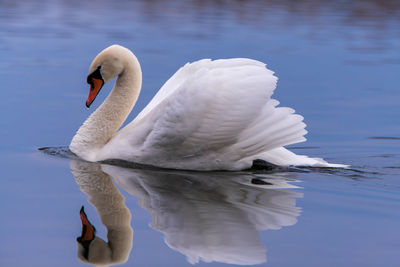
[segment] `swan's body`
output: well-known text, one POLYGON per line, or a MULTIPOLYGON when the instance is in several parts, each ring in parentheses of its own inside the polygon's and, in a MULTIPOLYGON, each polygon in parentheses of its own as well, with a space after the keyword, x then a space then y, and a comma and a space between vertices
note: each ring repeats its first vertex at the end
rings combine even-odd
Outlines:
POLYGON ((135 56, 128 49, 114 44, 100 53, 91 64, 88 81, 92 83, 92 89, 87 104, 91 104, 102 85, 101 81, 106 82, 118 75, 114 89, 104 102, 85 122, 80 128, 70 144, 70 150, 87 161, 99 161, 111 159, 118 159, 166 168, 201 170, 239 170, 251 167, 254 159, 261 159, 276 165, 289 166, 342 167, 343 165, 327 163, 323 160, 294 154, 282 146, 304 141, 306 132, 302 116, 295 114, 293 109, 285 107, 277 107, 279 102, 270 98, 276 86, 277 79, 264 63, 244 58, 217 60, 213 61, 206 59, 185 65, 180 69, 166 82, 153 99, 130 124, 118 131, 132 109, 139 95, 142 78, 140 65, 135 56), (96 84, 99 80, 101 85, 96 92, 96 84), (92 77, 101 73, 101 79, 92 77))

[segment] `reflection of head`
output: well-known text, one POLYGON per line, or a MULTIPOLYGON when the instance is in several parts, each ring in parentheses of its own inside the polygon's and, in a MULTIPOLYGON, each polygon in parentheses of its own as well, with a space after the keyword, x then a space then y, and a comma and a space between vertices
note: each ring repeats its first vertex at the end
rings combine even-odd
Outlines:
POLYGON ((102 169, 113 177, 120 186, 139 199, 139 203, 152 214, 152 227, 164 233, 166 243, 172 248, 187 256, 189 262, 196 263, 202 260, 206 262, 216 261, 220 262, 245 265, 266 262, 266 252, 258 237, 258 230, 275 229, 295 224, 301 210, 295 206, 295 197, 302 197, 301 193, 282 189, 293 187, 285 181, 285 177, 269 176, 255 179, 263 179, 269 183, 254 182, 255 175, 248 173, 229 173, 219 172, 215 173, 132 170, 103 164, 102 169))
POLYGON ((82 256, 83 256, 84 259, 88 260, 90 246, 93 241, 95 237, 96 231, 95 227, 90 222, 84 210, 84 209, 83 205, 80 211, 80 216, 82 224, 82 231, 81 236, 76 239, 81 246, 77 249, 81 249, 81 253, 77 253, 82 256))
MULTIPOLYGON (((86 242, 78 242, 78 257, 82 262, 98 265, 109 265, 120 264, 126 262, 132 247, 133 230, 130 225, 131 216, 130 212, 124 204, 124 198, 113 184, 109 176, 101 171, 100 165, 96 163, 90 163, 76 160, 72 160, 70 166, 71 171, 75 177, 77 183, 80 187, 81 191, 89 196, 89 201, 96 209, 100 217, 101 221, 107 229, 107 233, 108 243, 100 238, 93 235, 91 242, 90 237, 84 238, 86 242)), ((81 218, 83 227, 89 227, 90 222, 85 223, 81 209, 81 218)), ((82 231, 82 238, 87 232, 82 231)))

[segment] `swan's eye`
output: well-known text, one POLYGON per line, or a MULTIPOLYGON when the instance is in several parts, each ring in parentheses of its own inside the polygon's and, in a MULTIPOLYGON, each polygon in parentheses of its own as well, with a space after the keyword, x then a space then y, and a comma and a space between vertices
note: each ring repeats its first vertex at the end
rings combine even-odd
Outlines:
POLYGON ((87 77, 87 82, 88 84, 92 84, 93 77, 94 78, 100 80, 102 80, 104 84, 104 80, 101 73, 101 66, 97 66, 99 67, 87 77))

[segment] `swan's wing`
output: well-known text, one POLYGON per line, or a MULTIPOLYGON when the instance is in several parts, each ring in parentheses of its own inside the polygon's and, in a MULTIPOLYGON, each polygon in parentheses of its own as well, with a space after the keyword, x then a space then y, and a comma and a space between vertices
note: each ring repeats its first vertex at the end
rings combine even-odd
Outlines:
POLYGON ((278 101, 271 99, 277 80, 272 71, 268 70, 262 62, 240 58, 222 60, 201 60, 184 66, 168 80, 145 109, 139 114, 137 118, 115 136, 106 147, 106 152, 111 158, 113 148, 118 147, 118 151, 114 151, 115 157, 136 161, 140 160, 150 164, 154 159, 160 167, 160 159, 165 158, 165 152, 169 157, 184 158, 194 158, 198 163, 202 155, 208 155, 204 160, 204 165, 214 161, 235 161, 256 155, 266 150, 306 140, 303 136, 306 132, 302 121, 303 117, 294 114, 293 108, 277 107, 278 101))
POLYGON ((181 85, 185 82, 191 77, 200 69, 207 66, 211 61, 210 59, 204 59, 191 63, 187 63, 182 67, 172 76, 168 80, 161 88, 146 107, 139 113, 135 120, 139 120, 146 116, 149 112, 158 106, 162 101, 166 99, 177 90, 179 89, 181 85))

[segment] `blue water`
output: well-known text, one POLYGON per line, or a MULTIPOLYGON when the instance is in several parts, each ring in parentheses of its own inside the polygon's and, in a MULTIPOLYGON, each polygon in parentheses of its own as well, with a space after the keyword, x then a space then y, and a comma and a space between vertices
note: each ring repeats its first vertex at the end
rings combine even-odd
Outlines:
POLYGON ((262 262, 260 266, 399 266, 400 232, 398 228, 400 220, 400 97, 399 84, 400 62, 400 5, 395 1, 338 1, 326 2, 306 0, 302 1, 134 1, 126 2, 90 1, 0 1, 0 137, 0 160, 2 169, 0 195, 2 205, 1 228, 0 266, 88 266, 77 258, 77 238, 81 234, 80 209, 83 204, 90 220, 97 230, 97 236, 105 240, 110 229, 105 210, 118 210, 106 206, 114 201, 101 201, 101 196, 115 198, 122 211, 126 207, 132 217, 130 224, 134 232, 126 266, 188 266, 197 261, 199 266, 218 266, 262 262), (306 118, 308 142, 290 146, 294 152, 351 165, 350 170, 322 170, 264 173, 210 173, 206 174, 135 169, 105 165, 87 164, 89 178, 71 173, 70 169, 77 161, 38 152, 37 148, 45 146, 67 146, 82 122, 105 98, 112 85, 107 84, 89 111, 84 105, 89 90, 86 80, 89 63, 99 51, 114 43, 126 46, 136 54, 143 68, 143 89, 138 102, 127 121, 131 121, 172 74, 186 62, 204 58, 250 57, 265 62, 280 78, 274 96, 284 106, 290 106, 306 118), (102 177, 106 186, 91 187, 91 179, 102 177))

